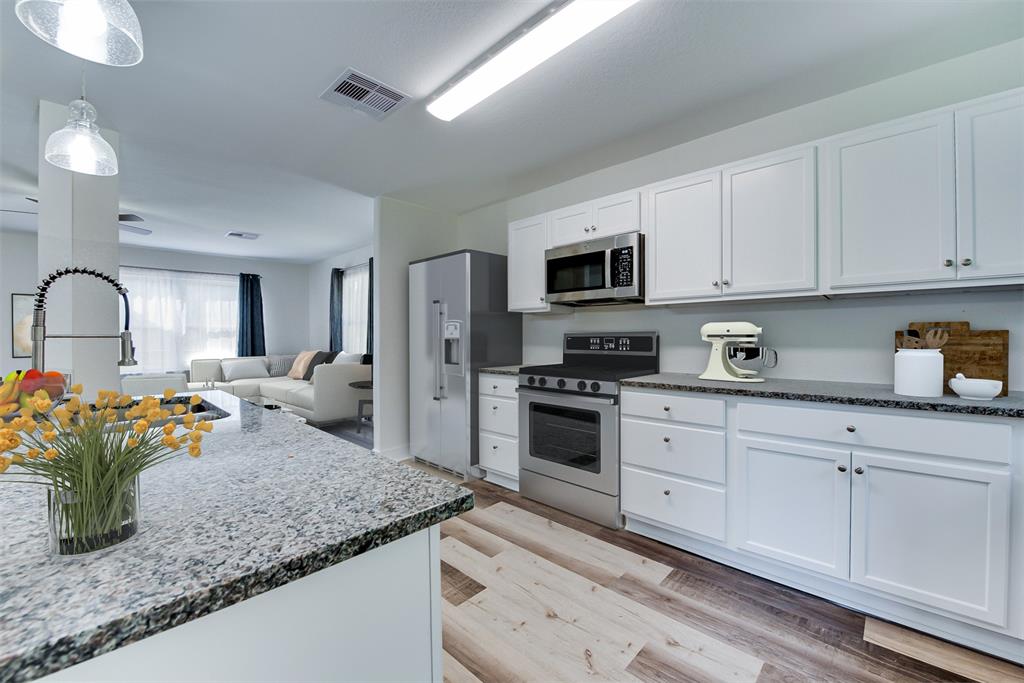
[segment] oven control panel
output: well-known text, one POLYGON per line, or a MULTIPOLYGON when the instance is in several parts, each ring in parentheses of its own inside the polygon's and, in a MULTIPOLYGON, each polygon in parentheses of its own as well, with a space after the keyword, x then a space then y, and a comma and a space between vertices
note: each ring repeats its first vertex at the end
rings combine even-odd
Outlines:
POLYGON ((648 334, 621 334, 617 335, 605 334, 570 334, 565 336, 564 345, 564 351, 572 353, 597 353, 645 355, 655 352, 656 335, 648 334))

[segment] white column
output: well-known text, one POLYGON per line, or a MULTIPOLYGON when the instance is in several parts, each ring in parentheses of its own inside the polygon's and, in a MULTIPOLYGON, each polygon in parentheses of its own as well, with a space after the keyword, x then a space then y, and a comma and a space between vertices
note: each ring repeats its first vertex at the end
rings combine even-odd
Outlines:
MULTIPOLYGON (((38 159, 39 204, 38 227, 38 277, 40 281, 59 268, 75 266, 91 267, 117 278, 119 269, 119 231, 118 224, 119 176, 101 177, 75 173, 54 166, 44 160, 45 143, 51 133, 63 127, 68 119, 68 106, 40 100, 38 159)), ((109 284, 88 276, 73 275, 64 277, 51 287, 47 300, 47 333, 52 334, 118 334, 121 299, 109 284)), ((46 342, 46 369, 70 372, 74 381, 84 385, 87 396, 91 398, 98 389, 119 390, 119 346, 117 339, 53 339, 46 342)), ((102 128, 101 135, 119 152, 119 135, 115 132, 102 128)))

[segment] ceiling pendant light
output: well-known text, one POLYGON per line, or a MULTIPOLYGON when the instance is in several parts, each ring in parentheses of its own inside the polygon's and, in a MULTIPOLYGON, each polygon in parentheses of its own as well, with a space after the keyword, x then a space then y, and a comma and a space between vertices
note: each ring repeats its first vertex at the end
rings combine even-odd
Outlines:
POLYGON ((44 151, 44 157, 46 161, 58 167, 74 172, 99 176, 110 176, 118 174, 118 160, 112 147, 101 135, 95 123, 97 114, 95 108, 85 100, 83 91, 83 98, 72 101, 69 106, 70 114, 66 126, 52 133, 47 140, 44 151))
POLYGON ((493 55, 469 67, 470 73, 456 82, 427 106, 427 111, 439 119, 450 121, 635 4, 639 0, 571 0, 567 2, 556 2, 529 23, 529 27, 519 29, 495 46, 493 55))
POLYGON ((15 7, 18 18, 26 27, 42 40, 82 59, 113 66, 133 66, 143 59, 143 43, 141 29, 137 16, 127 0, 18 0, 15 7))

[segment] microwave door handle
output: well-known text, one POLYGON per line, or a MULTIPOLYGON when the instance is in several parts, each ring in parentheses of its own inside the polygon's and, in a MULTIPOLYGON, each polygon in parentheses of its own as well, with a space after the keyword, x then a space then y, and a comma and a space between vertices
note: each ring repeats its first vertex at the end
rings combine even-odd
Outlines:
POLYGON ((440 389, 441 385, 441 364, 442 360, 441 356, 443 349, 441 341, 441 331, 442 327, 441 320, 442 315, 441 308, 441 302, 435 299, 432 303, 433 328, 432 333, 432 354, 434 366, 433 369, 433 400, 440 401, 441 399, 440 389))
POLYGON ((604 286, 605 289, 615 289, 614 276, 612 272, 612 248, 608 248, 604 250, 604 257, 605 261, 604 266, 605 279, 604 286))

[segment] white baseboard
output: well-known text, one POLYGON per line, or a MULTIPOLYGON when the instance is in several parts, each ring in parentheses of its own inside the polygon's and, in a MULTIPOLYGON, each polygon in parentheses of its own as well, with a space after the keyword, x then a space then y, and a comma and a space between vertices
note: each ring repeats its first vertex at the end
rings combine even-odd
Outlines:
POLYGON ((398 462, 409 459, 411 456, 408 449, 408 444, 404 444, 402 445, 382 450, 375 448, 370 451, 376 455, 382 456, 391 460, 398 462))

